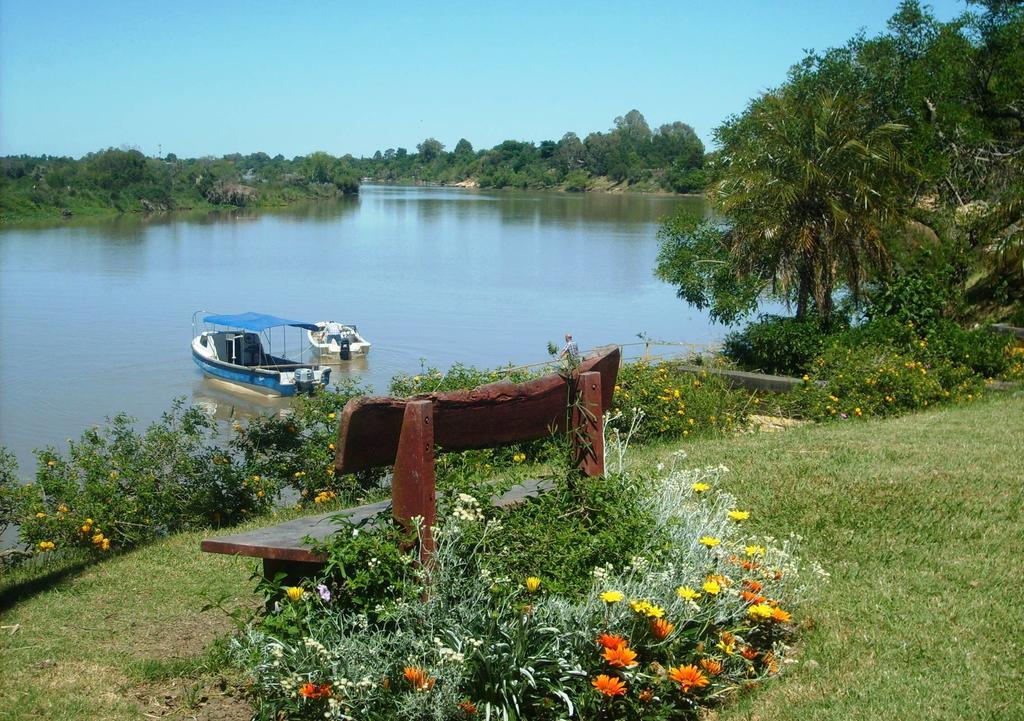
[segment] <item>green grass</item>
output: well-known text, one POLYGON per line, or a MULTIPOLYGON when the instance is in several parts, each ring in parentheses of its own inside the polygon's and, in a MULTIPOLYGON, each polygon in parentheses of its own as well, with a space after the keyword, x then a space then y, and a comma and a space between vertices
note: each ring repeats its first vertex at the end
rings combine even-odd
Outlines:
MULTIPOLYGON (((784 679, 746 695, 722 710, 721 719, 863 720, 885 718, 918 719, 1024 719, 1024 608, 1020 582, 1024 560, 1024 397, 1019 393, 974 404, 882 421, 849 422, 805 427, 783 433, 686 445, 692 465, 725 463, 732 471, 723 482, 753 512, 752 529, 803 535, 803 554, 822 563, 832 578, 798 614, 805 622, 798 664, 789 668, 784 679)), ((638 457, 653 460, 673 449, 645 449, 638 457)))
MULTIPOLYGON (((824 564, 832 579, 798 611, 803 624, 798 660, 782 679, 739 697, 718 712, 720 719, 1024 719, 1024 607, 1019 583, 1024 555, 1021 509, 1024 505, 1024 398, 1019 393, 902 418, 808 426, 785 432, 685 443, 689 465, 725 463, 732 471, 723 483, 754 513, 751 529, 801 534, 804 555, 824 564)), ((248 719, 235 676, 224 668, 211 644, 232 627, 219 612, 198 613, 204 604, 225 594, 229 604, 256 605, 248 578, 254 562, 199 553, 200 534, 185 534, 90 567, 65 569, 52 584, 19 575, 0 582, 0 627, 0 645, 0 719, 133 719, 146 717, 248 719)), ((634 462, 654 463, 676 449, 664 446, 635 451, 634 462)))

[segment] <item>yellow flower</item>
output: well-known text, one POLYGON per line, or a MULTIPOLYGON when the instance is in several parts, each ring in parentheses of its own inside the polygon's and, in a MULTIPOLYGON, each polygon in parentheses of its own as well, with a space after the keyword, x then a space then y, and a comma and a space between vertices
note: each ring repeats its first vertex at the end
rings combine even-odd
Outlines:
POLYGON ((39 512, 35 514, 38 519, 46 518, 47 514, 43 512, 39 512))
POLYGON ((527 590, 532 593, 538 591, 541 585, 541 579, 535 576, 527 577, 524 584, 527 590))
POLYGON ((335 446, 333 442, 328 444, 328 448, 333 451, 335 450, 335 446))
POLYGON ((708 536, 704 536, 699 539, 699 543, 710 549, 720 544, 720 539, 713 537, 708 536))
POLYGON ((54 460, 51 460, 47 461, 47 466, 52 467, 54 466, 58 463, 54 460))
POLYGON ((68 507, 64 504, 61 504, 58 508, 58 512, 63 513, 68 513, 69 511, 68 507))
POLYGON ((717 581, 713 580, 709 580, 704 583, 702 587, 704 591, 710 595, 716 595, 720 593, 721 589, 720 585, 717 581))
POLYGON ((112 481, 118 477, 118 473, 116 470, 112 470, 109 475, 109 477, 112 481))
POLYGON ((600 599, 606 603, 611 604, 620 602, 624 599, 624 595, 618 591, 606 591, 600 594, 600 599))
POLYGON ((802 380, 805 382, 809 381, 810 380, 809 375, 805 374, 802 376, 802 380))
POLYGON ((52 550, 55 546, 54 542, 48 541, 42 541, 38 544, 38 548, 42 551, 47 551, 52 550))
POLYGON ((663 608, 652 604, 646 600, 634 600, 629 603, 633 611, 651 618, 659 618, 663 616, 665 612, 663 608))
POLYGON ((761 556, 765 554, 766 550, 763 546, 755 545, 750 545, 745 547, 745 552, 748 557, 761 556))
POLYGON ((710 484, 702 482, 695 482, 691 487, 695 493, 701 493, 705 492, 711 488, 710 484))
POLYGON ((109 539, 104 538, 100 545, 102 551, 109 551, 110 547, 110 543, 109 539))
POLYGON ((100 545, 104 539, 103 533, 98 533, 93 536, 91 540, 94 545, 100 545))
POLYGON ((756 621, 764 621, 772 618, 773 614, 773 608, 767 604, 760 603, 752 605, 748 609, 748 615, 756 621))
POLYGON ((681 586, 676 589, 677 594, 682 600, 693 601, 699 598, 701 594, 689 586, 681 586))
POLYGON ((734 521, 739 522, 743 521, 748 520, 750 516, 750 512, 746 511, 735 510, 731 510, 728 514, 729 518, 734 521))
POLYGON ((303 588, 296 586, 289 586, 284 588, 287 596, 291 601, 296 602, 302 599, 305 595, 305 591, 303 588))
POLYGON ((253 475, 252 480, 257 482, 261 480, 261 476, 259 475, 253 475))
POLYGON ((92 527, 91 526, 91 525, 87 523, 81 526, 81 532, 86 534, 90 532, 92 527))
POLYGON ((336 414, 333 412, 332 412, 328 414, 327 417, 329 420, 333 420, 336 418, 336 414))

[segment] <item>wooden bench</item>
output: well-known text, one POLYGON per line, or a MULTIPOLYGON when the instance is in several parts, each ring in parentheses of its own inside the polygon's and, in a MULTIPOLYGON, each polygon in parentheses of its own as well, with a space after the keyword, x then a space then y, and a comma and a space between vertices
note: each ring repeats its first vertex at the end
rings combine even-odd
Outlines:
MULTIPOLYGON (((602 416, 610 408, 620 360, 618 347, 610 347, 584 359, 573 373, 547 375, 521 384, 502 381, 463 391, 428 394, 406 399, 374 397, 355 398, 347 403, 340 419, 335 464, 337 475, 394 464, 390 500, 295 520, 254 531, 203 540, 202 551, 263 558, 264 576, 271 578, 282 572, 290 583, 317 573, 324 560, 303 543, 306 536, 321 541, 338 529, 332 519, 342 513, 354 522, 375 517, 390 506, 394 518, 408 527, 418 519, 421 524, 421 558, 427 558, 434 548, 430 530, 436 521, 435 451, 457 451, 502 446, 546 437, 557 432, 570 433, 577 467, 585 476, 604 473, 602 416)), ((509 506, 546 489, 543 481, 528 481, 491 500, 498 506, 509 506)))

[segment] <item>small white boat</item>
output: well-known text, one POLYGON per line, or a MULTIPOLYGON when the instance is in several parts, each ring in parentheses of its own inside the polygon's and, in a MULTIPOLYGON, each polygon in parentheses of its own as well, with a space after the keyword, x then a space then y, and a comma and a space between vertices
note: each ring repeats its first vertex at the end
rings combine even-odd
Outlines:
POLYGON ((226 326, 232 330, 208 329, 200 331, 196 328, 196 312, 193 316, 192 357, 203 372, 215 378, 273 395, 291 396, 297 393, 310 392, 329 383, 331 369, 274 355, 268 331, 272 328, 289 326, 308 330, 316 328, 314 324, 250 312, 236 315, 204 315, 203 321, 214 326, 226 326), (264 350, 263 338, 268 342, 264 350))
POLYGON ((317 330, 307 330, 307 335, 311 344, 321 353, 338 355, 341 359, 346 360, 352 356, 365 356, 369 351, 372 344, 360 335, 355 325, 349 325, 333 321, 320 321, 315 323, 317 330))

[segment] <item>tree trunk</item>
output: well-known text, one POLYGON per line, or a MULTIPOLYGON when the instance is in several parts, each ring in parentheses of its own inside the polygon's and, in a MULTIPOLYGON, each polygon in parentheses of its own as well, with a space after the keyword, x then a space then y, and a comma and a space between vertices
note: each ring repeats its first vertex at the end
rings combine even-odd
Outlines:
POLYGON ((805 318, 808 312, 812 289, 812 285, 810 272, 806 268, 800 270, 800 275, 798 291, 796 316, 799 320, 805 318))

